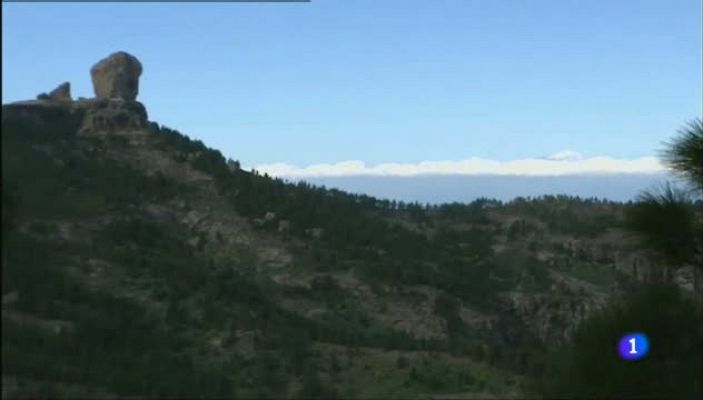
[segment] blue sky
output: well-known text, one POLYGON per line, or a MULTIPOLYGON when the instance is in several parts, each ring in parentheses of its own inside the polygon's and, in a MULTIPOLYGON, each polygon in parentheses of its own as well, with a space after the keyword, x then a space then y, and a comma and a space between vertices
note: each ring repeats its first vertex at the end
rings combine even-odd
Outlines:
POLYGON ((631 159, 654 155, 684 121, 702 115, 701 8, 700 0, 592 0, 508 1, 314 0, 310 3, 287 4, 101 3, 79 4, 2 4, 2 102, 31 98, 63 81, 71 81, 74 96, 92 96, 89 66, 110 53, 121 49, 137 56, 144 65, 139 99, 145 103, 152 119, 198 139, 247 165, 284 163, 301 166, 358 159, 369 165, 478 158, 503 161, 542 157, 568 148, 585 155, 631 159))

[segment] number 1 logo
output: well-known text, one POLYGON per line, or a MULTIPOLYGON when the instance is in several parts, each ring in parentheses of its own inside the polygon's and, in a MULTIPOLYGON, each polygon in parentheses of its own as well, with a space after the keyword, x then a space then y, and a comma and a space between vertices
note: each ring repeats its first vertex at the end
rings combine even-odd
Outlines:
POLYGON ((625 335, 619 340, 618 347, 618 352, 621 358, 627 360, 635 360, 643 358, 647 355, 650 346, 648 337, 643 332, 633 332, 625 335))

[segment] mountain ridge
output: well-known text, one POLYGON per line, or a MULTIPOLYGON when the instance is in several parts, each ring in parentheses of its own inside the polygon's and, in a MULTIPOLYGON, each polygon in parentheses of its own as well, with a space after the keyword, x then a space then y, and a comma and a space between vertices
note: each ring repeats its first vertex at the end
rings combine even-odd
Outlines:
POLYGON ((146 109, 135 100, 117 97, 73 101, 39 100, 2 106, 3 216, 3 326, 3 394, 18 396, 84 397, 88 396, 343 397, 419 397, 454 394, 478 396, 521 397, 533 393, 527 378, 548 372, 548 347, 566 341, 580 322, 619 294, 656 277, 658 269, 621 229, 623 204, 558 196, 502 202, 484 199, 467 204, 418 205, 284 181, 242 170, 237 162, 176 131, 147 120, 146 109))

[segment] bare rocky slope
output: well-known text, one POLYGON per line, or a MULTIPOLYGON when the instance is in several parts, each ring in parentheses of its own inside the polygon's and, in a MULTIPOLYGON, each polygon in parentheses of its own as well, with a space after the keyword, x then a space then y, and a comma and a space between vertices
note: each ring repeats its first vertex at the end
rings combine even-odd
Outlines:
MULTIPOLYGON (((35 100, 2 106, 3 219, 3 394, 9 396, 99 396, 129 395, 249 397, 332 397, 524 396, 531 393, 526 378, 543 372, 548 348, 566 341, 579 322, 619 293, 653 277, 649 259, 619 227, 624 204, 562 197, 518 199, 507 204, 489 200, 432 207, 371 198, 303 184, 292 184, 240 169, 238 163, 178 132, 148 121, 145 108, 135 100, 142 66, 128 55, 120 54, 100 63, 98 98, 73 101, 67 86, 35 100)), ((693 280, 685 269, 677 279, 686 287, 693 280)))

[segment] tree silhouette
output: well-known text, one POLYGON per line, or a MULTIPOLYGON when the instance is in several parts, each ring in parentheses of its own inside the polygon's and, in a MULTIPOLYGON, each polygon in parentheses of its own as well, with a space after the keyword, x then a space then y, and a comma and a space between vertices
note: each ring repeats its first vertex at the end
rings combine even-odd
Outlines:
POLYGON ((661 156, 669 166, 683 177, 695 185, 699 191, 703 192, 703 119, 695 119, 679 130, 679 135, 666 145, 667 147, 661 156))
POLYGON ((703 220, 702 222, 703 206, 701 196, 703 192, 703 121, 697 118, 680 130, 678 136, 668 143, 662 154, 663 161, 682 181, 684 188, 677 188, 668 183, 657 189, 643 192, 639 197, 637 202, 627 213, 626 218, 628 228, 639 236, 646 248, 655 252, 667 267, 678 267, 690 265, 703 270, 703 220), (700 210, 696 210, 696 201, 700 210))

